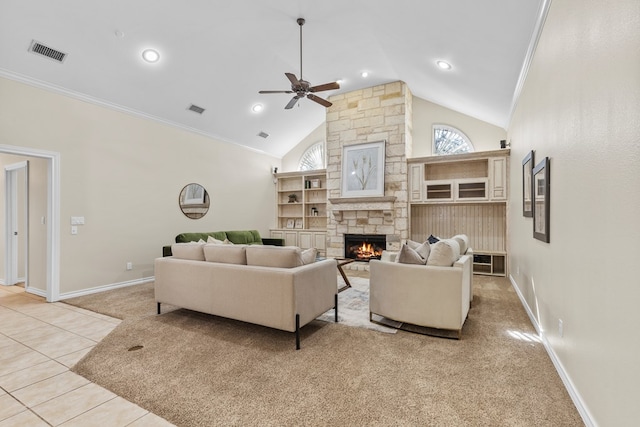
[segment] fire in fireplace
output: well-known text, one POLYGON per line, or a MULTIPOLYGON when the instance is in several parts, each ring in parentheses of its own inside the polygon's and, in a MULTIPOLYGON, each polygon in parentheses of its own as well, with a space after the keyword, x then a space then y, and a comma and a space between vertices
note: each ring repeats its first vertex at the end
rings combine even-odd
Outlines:
POLYGON ((354 259, 367 262, 372 259, 381 259, 382 251, 386 249, 386 235, 373 235, 351 234, 345 234, 345 258, 354 259))

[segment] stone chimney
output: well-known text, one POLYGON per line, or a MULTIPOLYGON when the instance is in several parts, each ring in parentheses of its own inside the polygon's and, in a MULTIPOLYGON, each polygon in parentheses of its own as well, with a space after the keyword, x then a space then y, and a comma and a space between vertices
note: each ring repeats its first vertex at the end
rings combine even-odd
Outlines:
POLYGON ((412 94, 404 82, 399 81, 329 97, 333 105, 327 109, 326 126, 328 160, 327 165, 328 210, 327 233, 327 257, 342 257, 344 253, 344 234, 373 234, 386 235, 388 250, 399 250, 401 240, 408 238, 409 219, 407 157, 411 157, 412 141, 412 94), (344 146, 385 140, 384 196, 374 197, 343 197, 341 190, 342 157, 344 146))

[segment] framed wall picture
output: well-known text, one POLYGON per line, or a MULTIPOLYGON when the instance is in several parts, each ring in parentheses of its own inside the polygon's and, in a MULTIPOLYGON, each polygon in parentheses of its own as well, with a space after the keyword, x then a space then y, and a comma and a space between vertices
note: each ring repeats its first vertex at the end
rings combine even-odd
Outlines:
POLYGON ((546 157, 533 168, 533 194, 534 198, 533 209, 533 224, 534 238, 549 243, 550 197, 550 167, 549 158, 546 157))
POLYGON ((522 163, 523 201, 523 217, 533 217, 533 205, 532 201, 533 187, 533 174, 534 156, 534 152, 532 149, 523 160, 522 163))
POLYGON ((376 142, 351 145, 343 147, 342 164, 342 197, 359 197, 384 196, 385 140, 376 142))

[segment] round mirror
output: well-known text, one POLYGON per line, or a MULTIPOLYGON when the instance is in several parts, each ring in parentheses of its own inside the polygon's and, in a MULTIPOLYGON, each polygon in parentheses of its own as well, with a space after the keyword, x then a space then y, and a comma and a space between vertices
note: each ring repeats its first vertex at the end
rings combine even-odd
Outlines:
POLYGON ((208 194, 204 187, 196 183, 189 183, 181 191, 179 197, 179 206, 184 215, 192 219, 198 219, 203 217, 208 211, 210 202, 208 194))

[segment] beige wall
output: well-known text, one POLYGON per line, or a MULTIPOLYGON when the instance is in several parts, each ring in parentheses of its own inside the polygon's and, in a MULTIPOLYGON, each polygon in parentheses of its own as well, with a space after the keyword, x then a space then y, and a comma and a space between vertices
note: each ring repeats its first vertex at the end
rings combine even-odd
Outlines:
POLYGON ((606 2, 595 0, 554 0, 509 131, 512 147, 510 218, 510 272, 552 348, 596 424, 603 426, 633 426, 640 418, 638 399, 640 341, 635 330, 640 321, 640 280, 636 271, 640 230, 640 20, 640 2, 633 0, 606 2), (531 218, 522 217, 522 176, 519 164, 530 149, 535 150, 536 163, 545 156, 550 157, 551 211, 549 244, 533 239, 531 218), (559 335, 558 319, 564 321, 564 336, 559 335))
POLYGON ((267 235, 275 216, 271 165, 280 163, 279 159, 162 124, 5 79, 0 77, 0 144, 59 152, 61 177, 61 245, 60 290, 62 294, 100 286, 138 280, 153 275, 153 259, 161 255, 162 246, 170 243, 179 232, 254 228, 267 235), (178 195, 183 186, 191 182, 201 183, 211 196, 211 210, 202 220, 187 219, 178 208, 178 195), (70 216, 84 216, 86 222, 75 236, 70 234, 70 216), (133 271, 125 271, 127 261, 133 262, 133 271))

